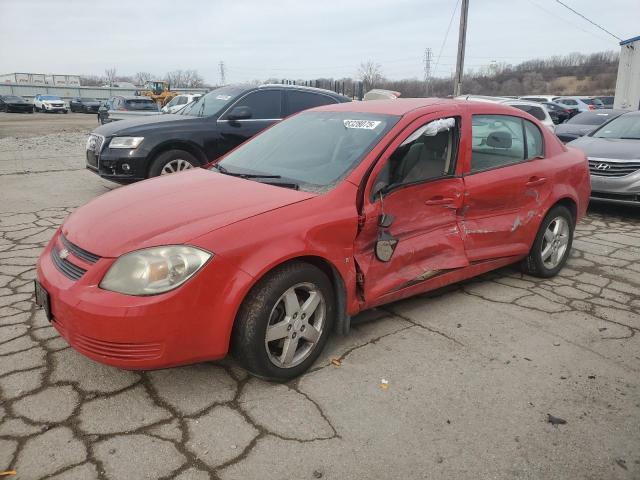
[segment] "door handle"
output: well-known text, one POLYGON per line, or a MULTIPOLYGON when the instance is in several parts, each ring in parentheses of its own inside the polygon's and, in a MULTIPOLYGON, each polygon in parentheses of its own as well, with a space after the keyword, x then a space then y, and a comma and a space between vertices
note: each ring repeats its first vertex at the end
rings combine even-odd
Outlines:
POLYGON ((541 185, 545 183, 546 183, 547 179, 543 177, 537 177, 535 176, 530 178, 528 182, 527 181, 526 186, 531 187, 541 185))
POLYGON ((437 205, 445 206, 453 204, 454 200, 453 198, 438 196, 437 196, 425 201, 425 205, 434 206, 439 206, 437 205))

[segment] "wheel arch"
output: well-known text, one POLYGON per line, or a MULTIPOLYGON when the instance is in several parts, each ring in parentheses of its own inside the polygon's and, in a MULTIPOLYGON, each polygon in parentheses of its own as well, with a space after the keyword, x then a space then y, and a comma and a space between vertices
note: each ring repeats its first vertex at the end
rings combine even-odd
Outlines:
POLYGON ((154 147, 148 155, 149 161, 147 162, 146 175, 148 176, 152 166, 157 157, 163 153, 172 150, 183 150, 191 154, 200 162, 200 166, 205 165, 208 160, 203 150, 195 144, 191 142, 183 140, 168 140, 154 147))

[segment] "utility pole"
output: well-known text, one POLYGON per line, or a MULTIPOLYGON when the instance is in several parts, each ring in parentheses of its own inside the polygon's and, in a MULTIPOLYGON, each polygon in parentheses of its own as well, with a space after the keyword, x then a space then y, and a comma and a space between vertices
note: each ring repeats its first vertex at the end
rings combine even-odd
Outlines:
POLYGON ((432 55, 432 49, 427 47, 425 51, 424 64, 424 75, 425 91, 425 95, 428 97, 430 94, 431 69, 432 55))
POLYGON ((454 89, 453 93, 454 97, 462 94, 462 83, 464 67, 464 62, 468 12, 468 4, 469 0, 462 0, 459 35, 458 50, 457 55, 456 72, 454 80, 454 89))
POLYGON ((219 64, 219 69, 220 83, 222 86, 226 84, 225 75, 225 65, 223 61, 220 61, 219 64))

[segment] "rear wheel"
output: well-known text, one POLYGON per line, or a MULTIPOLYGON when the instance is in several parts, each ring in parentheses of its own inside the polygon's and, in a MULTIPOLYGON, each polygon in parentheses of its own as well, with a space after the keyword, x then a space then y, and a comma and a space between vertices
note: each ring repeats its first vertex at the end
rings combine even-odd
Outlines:
POLYGON ((522 266, 525 273, 544 278, 555 276, 562 268, 566 262, 571 251, 575 222, 571 213, 565 206, 557 205, 550 210, 541 224, 532 248, 528 256, 523 262, 522 266))
POLYGON ((160 154, 154 161, 149 171, 149 177, 153 177, 175 173, 194 168, 200 164, 193 155, 183 150, 170 150, 160 154))
POLYGON ((241 363, 254 375, 273 380, 288 380, 301 374, 311 366, 323 349, 334 323, 335 311, 335 303, 331 282, 323 272, 316 267, 306 263, 297 262, 284 265, 276 269, 258 282, 247 296, 240 309, 234 327, 232 337, 232 354, 241 363))

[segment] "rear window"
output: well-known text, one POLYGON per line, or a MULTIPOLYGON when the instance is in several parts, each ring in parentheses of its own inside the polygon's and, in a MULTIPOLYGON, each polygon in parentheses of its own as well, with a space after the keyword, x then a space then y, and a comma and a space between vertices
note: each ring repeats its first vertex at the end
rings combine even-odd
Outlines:
POLYGON ((288 99, 288 105, 286 115, 291 114, 319 106, 336 103, 334 99, 326 95, 308 92, 292 90, 287 93, 288 99))
POLYGON ((542 121, 546 119, 546 115, 542 107, 535 106, 531 105, 519 104, 513 104, 512 106, 528 113, 535 117, 537 119, 542 121))
POLYGON ((573 117, 566 122, 570 124, 585 125, 601 125, 606 121, 611 118, 611 114, 605 113, 587 112, 583 112, 573 117))
POLYGON ((127 107, 132 110, 150 110, 155 111, 159 110, 158 106, 153 100, 147 99, 131 99, 125 101, 127 107))
POLYGON ((580 100, 586 104, 588 105, 599 106, 603 106, 603 105, 602 101, 596 98, 590 99, 592 98, 581 98, 580 100))

